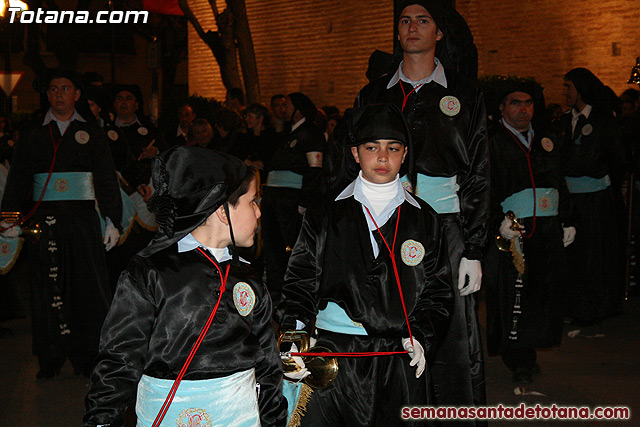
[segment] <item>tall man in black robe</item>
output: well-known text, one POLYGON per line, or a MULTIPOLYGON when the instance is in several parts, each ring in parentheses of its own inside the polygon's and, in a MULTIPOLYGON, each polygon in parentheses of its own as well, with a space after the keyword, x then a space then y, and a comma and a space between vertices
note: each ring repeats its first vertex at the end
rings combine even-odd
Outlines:
POLYGON ((80 96, 79 80, 75 74, 67 71, 55 70, 44 80, 46 93, 51 106, 45 116, 37 118, 24 129, 17 144, 2 203, 3 211, 31 212, 30 220, 38 222, 42 230, 40 237, 31 246, 33 345, 41 367, 37 378, 48 378, 58 374, 67 356, 77 372, 88 376, 98 349, 100 330, 112 297, 108 282, 105 253, 96 204, 107 221, 107 228, 104 242, 109 250, 118 241, 122 206, 115 170, 105 135, 101 128, 86 121, 74 108, 80 96))
POLYGON ((414 193, 432 206, 440 215, 446 230, 450 260, 455 284, 455 305, 448 336, 440 348, 430 368, 435 388, 437 403, 443 405, 482 405, 485 401, 483 358, 474 292, 480 289, 482 273, 480 261, 486 236, 486 223, 489 200, 489 166, 486 136, 486 115, 481 92, 473 83, 455 72, 444 68, 435 55, 436 45, 448 37, 445 23, 455 11, 444 8, 438 1, 402 1, 399 7, 398 40, 402 50, 402 61, 395 71, 379 78, 363 88, 357 96, 356 106, 390 101, 402 108, 412 133, 416 176, 408 178, 416 185, 414 193))

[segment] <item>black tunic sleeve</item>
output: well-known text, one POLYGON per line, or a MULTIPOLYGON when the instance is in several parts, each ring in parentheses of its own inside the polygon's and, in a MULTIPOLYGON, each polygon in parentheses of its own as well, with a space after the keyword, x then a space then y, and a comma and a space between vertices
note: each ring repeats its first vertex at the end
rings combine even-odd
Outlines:
POLYGON ((104 217, 109 217, 116 228, 121 230, 122 204, 117 176, 105 132, 101 129, 97 127, 92 127, 91 132, 91 139, 94 144, 94 163, 93 178, 96 197, 101 213, 104 217))

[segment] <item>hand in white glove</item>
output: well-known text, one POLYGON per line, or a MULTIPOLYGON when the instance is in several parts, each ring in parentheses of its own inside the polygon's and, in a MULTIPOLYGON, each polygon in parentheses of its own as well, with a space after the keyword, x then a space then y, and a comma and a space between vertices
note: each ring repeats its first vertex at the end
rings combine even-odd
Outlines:
MULTIPOLYGON (((305 366, 304 362, 300 356, 291 356, 296 363, 301 369, 297 371, 293 372, 285 372, 284 376, 292 380, 300 381, 311 374, 305 366)), ((293 343, 290 350, 293 353, 298 352, 298 347, 293 343)), ((287 359, 287 356, 281 356, 282 359, 287 359)))
POLYGON ((417 366, 416 374, 416 378, 420 377, 424 371, 426 366, 425 352, 421 344, 414 337, 412 346, 410 338, 403 338, 402 341, 403 348, 408 351, 408 353, 411 358, 410 366, 417 366))
POLYGON ((508 240, 511 240, 525 232, 524 227, 521 227, 517 230, 512 230, 511 228, 513 223, 511 219, 505 217, 500 225, 499 232, 502 237, 508 240))
POLYGON ((466 296, 481 289, 482 275, 482 270, 480 261, 476 260, 470 260, 464 257, 460 261, 459 269, 458 286, 461 296, 466 296), (465 280, 468 275, 468 283, 465 287, 466 280, 465 280))
POLYGON ((1 221, 0 223, 0 227, 4 230, 0 234, 1 235, 6 238, 15 238, 20 236, 21 232, 21 231, 20 227, 16 225, 16 226, 11 227, 12 224, 10 224, 5 221, 1 221))
POLYGON ((104 238, 103 242, 105 245, 106 252, 107 251, 111 250, 118 242, 120 236, 119 232, 110 219, 110 218, 106 217, 105 219, 106 225, 104 238))
POLYGON ((574 242, 576 234, 576 230, 575 227, 571 226, 569 227, 563 227, 563 244, 565 248, 574 242))

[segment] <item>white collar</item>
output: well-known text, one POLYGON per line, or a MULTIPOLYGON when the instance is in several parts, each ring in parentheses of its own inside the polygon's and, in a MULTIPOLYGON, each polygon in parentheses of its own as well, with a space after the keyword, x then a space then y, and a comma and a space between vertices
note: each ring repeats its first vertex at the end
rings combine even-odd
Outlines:
POLYGON ((115 121, 115 125, 118 127, 121 127, 133 125, 133 124, 138 123, 141 127, 142 125, 142 124, 139 120, 139 119, 136 114, 135 117, 133 121, 129 123, 125 123, 118 117, 116 117, 115 121))
POLYGON ((87 122, 86 121, 74 108, 74 111, 72 115, 69 120, 62 122, 53 114, 51 106, 44 117, 43 126, 48 124, 52 121, 54 121, 61 124, 69 124, 71 121, 76 120, 83 122, 87 122))
MULTIPOLYGON (((365 198, 364 197, 362 192, 361 183, 359 182, 360 178, 357 178, 349 184, 336 198, 335 201, 346 199, 350 197, 354 197, 358 201, 362 203, 361 199, 365 198)), ((402 185, 401 181, 397 178, 397 184, 400 188, 395 197, 395 199, 401 202, 397 204, 396 207, 400 205, 402 202, 406 201, 419 209, 421 208, 419 204, 411 194, 406 191, 402 185)))
MULTIPOLYGON (((180 253, 190 251, 196 249, 200 247, 207 249, 210 253, 214 255, 215 259, 220 263, 233 259, 229 251, 228 247, 224 248, 211 248, 207 247, 201 243, 190 233, 184 237, 177 242, 178 246, 178 252, 180 253)), ((239 260, 247 264, 251 264, 249 262, 242 258, 239 260)))
POLYGON ((396 72, 387 85, 388 90, 401 80, 412 85, 418 91, 420 86, 421 86, 432 81, 439 84, 445 88, 447 88, 447 81, 444 68, 438 59, 434 58, 436 66, 430 76, 418 81, 413 81, 406 77, 402 71, 403 61, 400 64, 396 72))
POLYGON ((297 122, 292 126, 291 131, 292 132, 302 125, 306 120, 306 117, 303 117, 302 119, 297 122))
POLYGON ((593 107, 591 105, 587 104, 582 110, 578 112, 575 108, 572 108, 571 112, 574 119, 577 120, 577 117, 581 114, 585 116, 585 118, 588 118, 591 112, 593 107))
POLYGON ((525 139, 524 135, 505 121, 504 118, 499 119, 503 125, 517 138, 528 148, 530 147, 532 141, 535 133, 530 122, 529 124, 529 128, 527 131, 527 139, 525 139))

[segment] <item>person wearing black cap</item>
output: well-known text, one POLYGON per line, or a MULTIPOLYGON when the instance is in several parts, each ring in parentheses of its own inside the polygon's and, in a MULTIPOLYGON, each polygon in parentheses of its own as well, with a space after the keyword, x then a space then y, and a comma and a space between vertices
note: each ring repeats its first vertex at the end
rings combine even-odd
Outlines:
POLYGON ((197 147, 175 146, 153 160, 153 182, 155 190, 149 203, 161 228, 149 246, 135 256, 120 278, 117 290, 102 332, 100 351, 86 400, 85 426, 122 426, 125 409, 136 397, 138 425, 151 426, 165 402, 171 402, 163 418, 179 425, 191 425, 190 419, 208 420, 211 425, 238 426, 285 426, 286 402, 281 394, 282 369, 271 321, 272 308, 269 294, 261 279, 237 254, 237 248, 252 246, 260 211, 256 203, 256 186, 255 171, 233 156, 197 147), (173 383, 178 389, 172 402, 167 398, 173 383))
POLYGON ((626 151, 621 140, 621 132, 615 114, 619 107, 619 101, 614 92, 606 86, 590 71, 584 68, 576 68, 565 74, 563 83, 567 106, 572 109, 561 118, 562 140, 562 167, 575 209, 578 234, 575 242, 568 250, 569 262, 575 272, 570 278, 570 290, 567 303, 568 315, 576 326, 590 326, 621 312, 624 299, 624 225, 626 221, 621 189, 624 174, 629 168, 630 155, 626 151))
MULTIPOLYGON (((327 388, 312 391, 301 426, 386 426, 413 425, 401 418, 401 407, 431 404, 428 377, 423 372, 447 328, 452 302, 451 275, 441 221, 431 207, 404 190, 398 173, 411 147, 411 138, 400 109, 390 103, 349 110, 343 122, 348 128, 342 146, 345 167, 344 172, 350 183, 307 211, 289 263, 283 293, 283 300, 276 312, 281 331, 304 330, 313 334, 313 327, 317 328, 317 345, 327 347, 336 352, 391 352, 407 350, 409 357, 405 354, 339 358, 337 377, 327 388)), ((301 365, 301 377, 306 374, 306 367, 301 365)))
POLYGON ((415 195, 426 201, 441 215, 446 231, 455 291, 455 306, 448 337, 443 343, 430 367, 434 382, 437 405, 481 405, 485 403, 485 393, 482 348, 474 293, 480 289, 482 277, 481 260, 483 247, 486 241, 489 203, 489 158, 486 134, 486 115, 482 93, 474 83, 451 69, 445 69, 442 61, 435 57, 437 46, 444 42, 455 40, 459 35, 450 18, 456 11, 439 0, 405 0, 398 3, 398 49, 402 54, 402 61, 393 72, 385 75, 365 86, 358 94, 355 104, 359 106, 383 102, 390 102, 400 107, 410 127, 415 148, 415 164, 413 176, 405 177, 411 184, 415 195))
MULTIPOLYGON (((489 355, 501 355, 504 362, 513 373, 513 381, 520 383, 530 383, 540 368, 536 361, 536 348, 547 348, 560 344, 563 325, 563 298, 567 280, 567 266, 564 248, 573 242, 577 230, 572 225, 572 213, 568 191, 560 167, 560 149, 556 136, 547 133, 542 126, 533 127, 532 122, 535 110, 534 99, 542 98, 542 89, 534 81, 510 78, 499 84, 496 91, 502 117, 490 136, 491 170, 491 215, 489 221, 493 236, 500 236, 501 249, 493 242, 489 244, 485 265, 485 281, 487 312, 487 342, 489 355), (505 214, 512 211, 517 219, 517 226, 505 214)), ((544 111, 542 101, 535 102, 544 111)))
MULTIPOLYGON (((39 362, 38 378, 48 378, 57 375, 67 356, 77 373, 88 375, 93 365, 93 359, 97 353, 100 330, 112 296, 109 286, 104 249, 110 250, 118 241, 122 206, 115 171, 104 132, 79 114, 75 107, 81 95, 78 76, 73 72, 62 70, 49 70, 39 80, 50 104, 45 116, 34 119, 24 130, 16 147, 2 202, 3 212, 21 212, 25 221, 35 221, 40 225, 41 233, 39 239, 30 243, 30 253, 32 280, 32 315, 34 350, 39 362), (102 215, 107 218, 107 227, 103 238, 96 208, 96 201, 102 215)), ((4 230, 3 234, 18 231, 15 227, 4 230)))
POLYGON ((326 142, 323 133, 313 125, 313 121, 316 117, 317 109, 312 101, 304 94, 297 92, 287 95, 287 119, 292 125, 289 133, 274 151, 264 190, 262 203, 263 213, 262 221, 267 285, 275 299, 280 293, 289 256, 299 232, 304 211, 314 202, 318 200, 322 190, 322 173, 323 153, 326 147, 326 142))

